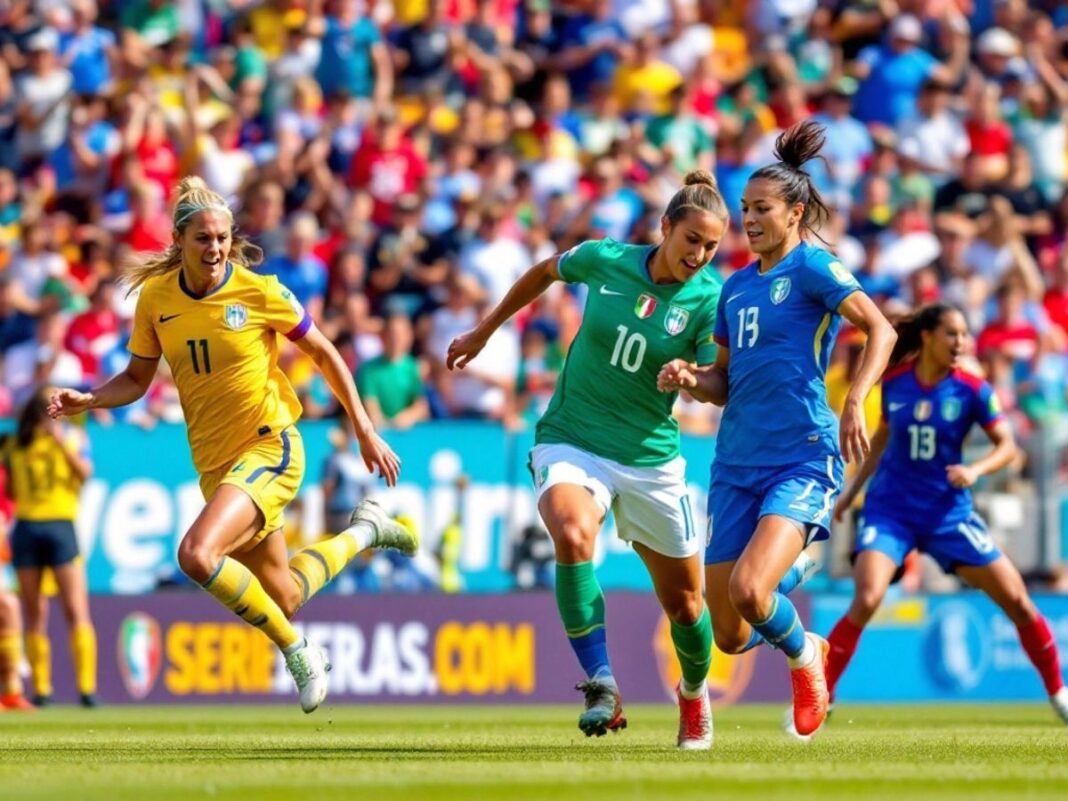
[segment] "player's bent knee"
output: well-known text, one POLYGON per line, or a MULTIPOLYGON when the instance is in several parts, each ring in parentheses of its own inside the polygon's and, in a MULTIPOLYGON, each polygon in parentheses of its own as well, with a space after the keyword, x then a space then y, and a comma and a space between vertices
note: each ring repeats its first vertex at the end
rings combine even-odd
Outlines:
POLYGON ((586 561, 592 558, 593 542, 596 534, 591 535, 589 528, 576 520, 566 520, 559 525, 553 537, 556 548, 558 561, 586 561))
POLYGON ((857 590, 853 605, 852 611, 855 617, 861 618, 866 622, 875 614, 882 602, 885 592, 878 589, 861 588, 857 590))
POLYGON ((702 596, 698 593, 682 593, 673 598, 665 599, 664 606, 665 613, 672 622, 685 626, 691 626, 697 622, 703 612, 704 604, 702 596))
POLYGON ((738 632, 722 632, 714 629, 714 641, 717 649, 726 654, 736 654, 742 651, 742 650, 749 641, 748 637, 741 637, 738 632))
POLYGON ((199 583, 204 583, 213 575, 221 556, 212 549, 201 544, 192 542, 188 537, 182 540, 178 550, 177 559, 179 566, 185 575, 199 583))
POLYGON ((734 580, 733 576, 729 588, 729 598, 733 607, 742 617, 751 622, 764 616, 763 612, 768 600, 767 594, 762 588, 751 582, 734 580))

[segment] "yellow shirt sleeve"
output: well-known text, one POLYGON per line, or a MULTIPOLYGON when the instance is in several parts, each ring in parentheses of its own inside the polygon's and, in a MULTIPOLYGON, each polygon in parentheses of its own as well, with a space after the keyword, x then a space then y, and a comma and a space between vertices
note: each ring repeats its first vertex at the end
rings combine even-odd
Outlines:
POLYGON ((292 341, 300 340, 311 328, 312 320, 297 298, 274 276, 269 276, 266 284, 265 293, 264 313, 267 324, 272 328, 292 341))
POLYGON ((148 359, 156 359, 162 355, 162 349, 154 325, 152 304, 147 287, 143 287, 135 309, 131 335, 127 348, 131 354, 148 359))

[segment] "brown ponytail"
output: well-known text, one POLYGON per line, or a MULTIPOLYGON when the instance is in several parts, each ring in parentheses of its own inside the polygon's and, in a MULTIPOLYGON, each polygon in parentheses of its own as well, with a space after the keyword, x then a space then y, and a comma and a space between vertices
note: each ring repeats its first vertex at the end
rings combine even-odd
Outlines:
POLYGON ((721 220, 726 221, 729 217, 729 211, 715 179, 709 172, 702 170, 693 170, 684 177, 684 186, 675 193, 668 204, 664 214, 672 225, 684 218, 692 209, 711 213, 721 220))
POLYGON ((778 162, 761 168, 751 175, 750 180, 761 178, 776 182, 780 188, 781 196, 789 206, 800 202, 804 208, 799 228, 817 235, 816 230, 823 226, 830 215, 830 210, 812 181, 810 174, 803 169, 804 164, 820 155, 826 139, 824 128, 814 120, 805 120, 793 125, 778 136, 775 145, 775 152, 778 162))

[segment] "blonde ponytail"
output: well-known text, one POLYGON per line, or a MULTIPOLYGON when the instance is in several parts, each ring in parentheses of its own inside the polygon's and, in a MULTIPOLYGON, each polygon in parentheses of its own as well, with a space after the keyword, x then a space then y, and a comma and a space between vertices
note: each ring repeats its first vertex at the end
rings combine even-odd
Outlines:
MULTIPOLYGON (((223 197, 208 188, 204 180, 198 176, 193 175, 182 178, 178 186, 178 194, 172 216, 174 230, 180 237, 193 217, 201 211, 215 211, 225 213, 231 223, 231 247, 229 259, 232 263, 249 268, 263 261, 263 251, 233 229, 233 214, 223 197)), ((127 267, 122 278, 130 293, 134 291, 152 277, 165 274, 180 267, 182 263, 182 252, 178 243, 173 241, 164 251, 127 267)))

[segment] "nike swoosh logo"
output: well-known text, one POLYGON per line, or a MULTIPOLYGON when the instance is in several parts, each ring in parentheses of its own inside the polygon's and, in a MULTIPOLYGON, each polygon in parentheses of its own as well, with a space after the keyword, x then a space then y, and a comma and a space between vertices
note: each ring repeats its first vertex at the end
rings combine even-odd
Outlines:
POLYGON ((732 295, 727 299, 726 303, 729 303, 743 294, 739 292, 732 295))
POLYGON ((888 404, 889 411, 896 411, 907 406, 907 403, 896 403, 892 402, 888 404))
POLYGON ((602 285, 600 288, 600 294, 604 295, 615 296, 623 296, 624 293, 608 289, 606 285, 602 285))
POLYGON ((159 323, 164 323, 176 318, 176 317, 181 316, 181 312, 173 315, 165 316, 161 314, 158 320, 159 323))

